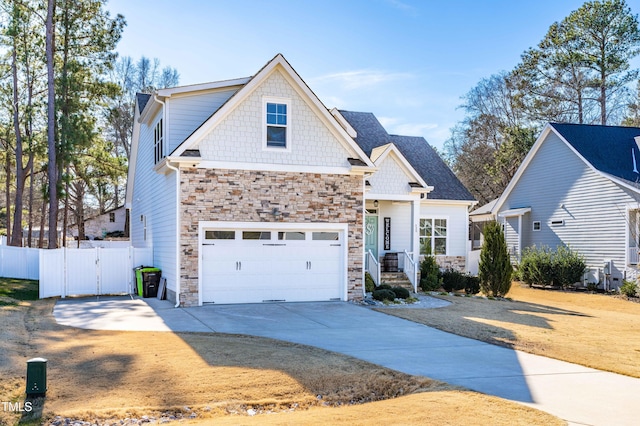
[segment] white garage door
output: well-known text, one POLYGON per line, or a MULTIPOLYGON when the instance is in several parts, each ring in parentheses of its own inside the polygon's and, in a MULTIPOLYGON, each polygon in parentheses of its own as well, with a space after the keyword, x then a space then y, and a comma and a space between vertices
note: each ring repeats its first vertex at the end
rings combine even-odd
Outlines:
POLYGON ((202 302, 223 304, 238 303, 256 303, 276 301, 315 301, 342 300, 344 292, 344 232, 339 230, 319 229, 211 229, 203 228, 201 258, 201 282, 202 302))

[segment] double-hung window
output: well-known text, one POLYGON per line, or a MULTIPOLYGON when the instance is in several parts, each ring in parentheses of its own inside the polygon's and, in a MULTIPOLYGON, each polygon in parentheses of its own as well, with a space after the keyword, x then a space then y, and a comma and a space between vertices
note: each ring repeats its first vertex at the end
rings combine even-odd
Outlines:
POLYGON ((288 149, 290 142, 290 133, 289 129, 290 123, 290 106, 288 100, 274 99, 267 99, 265 102, 265 110, 266 142, 265 144, 266 148, 281 148, 288 149))
POLYGON ((447 255, 447 219, 425 218, 420 220, 420 254, 427 255, 447 255))

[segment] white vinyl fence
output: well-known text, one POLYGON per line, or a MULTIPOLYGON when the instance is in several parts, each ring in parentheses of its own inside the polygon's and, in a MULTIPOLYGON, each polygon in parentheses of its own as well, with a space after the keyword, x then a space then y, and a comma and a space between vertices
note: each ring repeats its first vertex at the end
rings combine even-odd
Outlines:
POLYGON ((152 249, 142 249, 130 247, 106 249, 102 248, 86 249, 70 249, 40 250, 40 281, 39 285, 41 298, 59 296, 63 297, 75 295, 95 295, 125 293, 132 293, 133 287, 133 268, 142 265, 152 265, 152 249))
POLYGON ((63 248, 54 250, 0 246, 0 276, 14 278, 39 280, 39 298, 61 296, 132 293, 134 283, 133 268, 141 265, 149 266, 153 263, 152 248, 136 248, 130 247, 120 248, 67 249, 63 248))
POLYGON ((466 264, 467 272, 472 275, 478 275, 479 267, 480 256, 481 250, 472 250, 468 251, 466 264))
POLYGON ((4 245, 0 245, 0 276, 10 278, 26 279, 39 280, 39 249, 35 248, 30 248, 16 247, 4 245))

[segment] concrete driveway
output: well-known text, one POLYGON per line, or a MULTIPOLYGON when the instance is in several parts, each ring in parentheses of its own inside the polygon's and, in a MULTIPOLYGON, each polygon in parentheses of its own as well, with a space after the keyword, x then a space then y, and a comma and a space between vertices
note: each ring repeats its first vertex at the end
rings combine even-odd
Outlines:
POLYGON ((244 305, 215 305, 192 308, 175 308, 168 301, 123 297, 102 297, 86 299, 62 299, 55 305, 54 316, 59 324, 88 329, 193 332, 215 332, 261 336, 314 346, 348 355, 403 372, 428 377, 525 404, 550 413, 573 424, 588 425, 638 425, 637 397, 640 393, 640 380, 495 346, 444 332, 422 325, 374 311, 369 308, 345 302, 252 304, 244 305))

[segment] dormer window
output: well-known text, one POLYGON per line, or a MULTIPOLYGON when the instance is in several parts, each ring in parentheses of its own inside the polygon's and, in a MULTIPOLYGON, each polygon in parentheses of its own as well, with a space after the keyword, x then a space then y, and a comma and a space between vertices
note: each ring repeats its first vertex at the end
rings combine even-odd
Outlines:
POLYGON ((275 98, 265 99, 264 109, 265 125, 265 139, 264 148, 288 149, 290 144, 290 105, 288 100, 275 98))
POLYGON ((154 164, 156 164, 162 160, 165 156, 163 145, 163 120, 161 117, 156 124, 154 130, 154 164))

